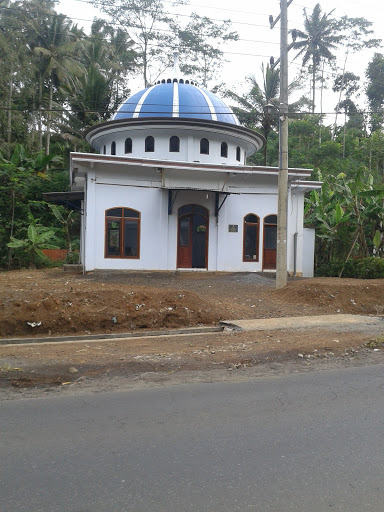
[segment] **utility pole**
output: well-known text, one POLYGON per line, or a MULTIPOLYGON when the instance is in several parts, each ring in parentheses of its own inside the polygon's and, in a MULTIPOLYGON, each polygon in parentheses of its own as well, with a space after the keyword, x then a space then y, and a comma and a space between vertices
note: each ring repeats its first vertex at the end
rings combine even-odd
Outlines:
MULTIPOLYGON (((287 14, 288 6, 292 0, 287 3, 287 0, 280 0, 281 9, 280 16, 280 96, 279 119, 279 164, 278 187, 277 239, 276 283, 276 289, 280 289, 286 286, 287 282, 287 221, 288 199, 288 25, 287 14)), ((273 28, 272 22, 270 27, 273 28)))

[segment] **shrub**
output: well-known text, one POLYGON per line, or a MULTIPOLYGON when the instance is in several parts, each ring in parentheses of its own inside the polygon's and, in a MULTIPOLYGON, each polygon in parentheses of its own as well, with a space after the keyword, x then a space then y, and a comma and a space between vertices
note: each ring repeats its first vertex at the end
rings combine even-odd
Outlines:
POLYGON ((359 277, 363 279, 377 279, 384 278, 384 260, 380 258, 373 257, 369 257, 359 261, 358 268, 359 273, 359 277))
POLYGON ((342 268, 343 263, 341 262, 336 261, 332 261, 327 264, 320 264, 316 270, 316 276, 323 277, 338 277, 342 268))
POLYGON ((357 259, 350 259, 345 263, 337 261, 332 261, 327 264, 320 265, 316 272, 316 276, 325 277, 338 277, 343 267, 342 277, 360 279, 379 279, 384 278, 384 259, 373 257, 367 257, 369 258, 357 259))
POLYGON ((68 264, 78 264, 79 262, 79 253, 77 252, 68 252, 66 258, 65 263, 68 264))

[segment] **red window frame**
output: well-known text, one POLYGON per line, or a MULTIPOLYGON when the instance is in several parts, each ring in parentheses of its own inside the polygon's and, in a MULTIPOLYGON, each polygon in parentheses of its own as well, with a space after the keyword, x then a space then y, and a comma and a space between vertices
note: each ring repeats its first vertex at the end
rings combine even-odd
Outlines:
POLYGON ((120 259, 140 259, 140 241, 141 219, 141 212, 131 208, 123 207, 122 206, 111 208, 105 211, 105 258, 120 259), (136 223, 136 254, 132 255, 125 255, 125 227, 126 223, 132 223, 132 222, 136 223), (110 247, 110 233, 109 226, 113 221, 119 225, 118 241, 117 250, 118 254, 111 254, 109 249, 110 247), (121 210, 120 216, 116 212, 117 210, 121 210), (130 215, 130 212, 134 212, 135 215, 130 215))

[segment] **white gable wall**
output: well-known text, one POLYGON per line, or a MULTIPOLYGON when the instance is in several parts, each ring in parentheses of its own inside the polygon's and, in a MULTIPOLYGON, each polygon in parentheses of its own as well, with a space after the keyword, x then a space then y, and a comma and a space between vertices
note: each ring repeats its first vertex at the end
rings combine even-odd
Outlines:
MULTIPOLYGON (((144 168, 130 169, 129 175, 124 167, 120 166, 111 174, 105 171, 88 171, 87 184, 87 201, 85 211, 85 271, 96 269, 176 270, 177 261, 178 209, 186 204, 197 204, 209 210, 208 257, 208 271, 263 271, 263 223, 265 216, 277 214, 277 195, 275 177, 253 177, 246 185, 241 176, 242 184, 232 184, 231 189, 242 192, 230 194, 221 208, 217 219, 215 215, 215 191, 181 190, 172 192, 174 201, 172 214, 168 216, 168 190, 161 188, 161 174, 144 168), (105 258, 105 210, 117 207, 123 207, 135 209, 141 212, 140 259, 105 258), (244 217, 251 212, 260 218, 259 241, 259 261, 243 262, 243 227, 244 217), (237 225, 237 232, 229 232, 229 225, 237 225)), ((291 274, 294 270, 294 236, 297 232, 296 272, 300 275, 303 271, 303 192, 296 188, 289 196, 288 219, 288 269, 291 274)), ((220 194, 220 205, 226 195, 220 194)))

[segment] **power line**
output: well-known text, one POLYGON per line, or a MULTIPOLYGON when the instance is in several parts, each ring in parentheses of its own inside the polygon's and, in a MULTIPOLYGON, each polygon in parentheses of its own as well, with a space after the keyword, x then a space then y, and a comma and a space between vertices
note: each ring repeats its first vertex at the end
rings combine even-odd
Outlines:
MULTIPOLYGON (((32 11, 20 9, 21 8, 0 6, 0 9, 7 10, 13 10, 25 13, 42 15, 54 17, 60 15, 60 13, 50 13, 38 11, 32 11)), ((270 28, 266 24, 264 25, 245 22, 238 22, 229 20, 210 18, 211 21, 222 22, 231 21, 231 24, 246 25, 246 26, 257 27, 270 28)), ((116 26, 125 26, 137 28, 142 28, 142 27, 113 22, 108 22, 109 25, 116 26)), ((93 22, 93 20, 80 18, 72 18, 66 15, 63 15, 67 18, 73 20, 89 22, 93 22)), ((181 14, 177 14, 177 16, 192 18, 194 17, 191 15, 181 14)), ((148 9, 142 9, 141 12, 155 12, 148 9)), ((160 30, 159 28, 155 30, 160 30)))
MULTIPOLYGON (((7 10, 12 10, 25 13, 42 15, 50 17, 55 17, 61 15, 57 13, 50 13, 35 11, 21 10, 20 8, 0 6, 0 9, 7 10)), ((278 45, 278 42, 260 40, 240 39, 230 41, 233 43, 240 41, 261 44, 278 45)), ((120 23, 116 23, 107 21, 106 23, 112 26, 134 28, 142 28, 137 25, 132 24, 128 25, 120 23)), ((268 58, 271 56, 238 52, 222 52, 227 54, 250 56, 264 57, 268 58)), ((78 39, 86 39, 110 42, 108 39, 94 36, 88 36, 84 34, 78 39)), ((66 15, 62 15, 66 18, 72 21, 76 20, 79 21, 93 22, 93 20, 81 18, 73 18, 66 15)), ((157 28, 158 32, 166 32, 172 34, 176 34, 172 30, 157 28)), ((243 24, 260 27, 265 27, 269 28, 269 26, 244 23, 243 24)), ((151 44, 148 46, 166 47, 173 48, 169 46, 151 44)), ((366 52, 370 50, 373 54, 378 49, 366 49, 366 52)), ((92 3, 85 0, 74 0, 76 1, 86 3, 92 3)), ((10 26, 10 28, 21 28, 18 26, 10 26)), ((217 19, 216 21, 227 21, 225 20, 217 19)), ((192 17, 189 15, 181 15, 183 16, 192 17)), ((132 42, 135 44, 139 44, 134 41, 132 42)), ((235 21, 230 23, 236 23, 235 21)))
MULTIPOLYGON (((253 53, 237 52, 225 51, 221 50, 223 54, 232 55, 251 57, 260 57, 269 59, 270 55, 258 54, 253 53)), ((100 37, 92 36, 88 36, 83 34, 79 37, 75 34, 73 34, 74 37, 78 37, 81 41, 82 39, 104 41, 110 43, 108 39, 100 37)), ((240 39, 231 42, 242 42, 240 41, 248 42, 266 44, 280 44, 278 43, 267 41, 240 39)), ((36 11, 22 11, 31 14, 42 14, 53 17, 58 16, 58 14, 43 13, 36 11)), ((148 45, 154 48, 154 47, 174 49, 174 47, 169 45, 153 44, 148 45)), ((12 10, 20 12, 22 10, 17 8, 7 7, 2 6, 0 9, 12 10)), ((301 67, 300 65, 290 60, 290 65, 301 67)), ((337 76, 337 73, 333 73, 332 71, 327 71, 328 75, 337 76)), ((122 23, 110 23, 111 25, 118 26, 122 26, 122 23)), ((159 29, 159 31, 174 33, 171 31, 163 29, 159 29)), ((72 20, 77 18, 71 18, 65 15, 64 15, 66 19, 72 20)), ((12 28, 19 29, 19 26, 8 27, 12 28)), ((133 41, 132 40, 132 44, 140 44, 133 41)), ((371 50, 373 53, 377 50, 371 50)), ((93 21, 91 20, 82 20, 85 21, 93 21)), ((85 1, 83 0, 76 0, 79 1, 85 1)), ((83 3, 89 3, 88 1, 83 3)), ((27 32, 29 31, 27 28, 27 32)))
MULTIPOLYGON (((245 11, 234 9, 227 9, 229 8, 211 6, 198 4, 188 3, 187 5, 189 6, 216 10, 232 12, 244 14, 248 14, 264 16, 268 16, 268 14, 264 13, 260 13, 252 11, 245 11)), ((104 4, 97 2, 91 2, 87 0, 74 0, 81 3, 85 3, 97 7, 104 4)), ((171 0, 163 0, 163 3, 168 3, 173 4, 175 3, 171 0)), ((55 0, 55 4, 60 4, 60 0, 55 0)))
MULTIPOLYGON (((278 42, 265 41, 259 40, 252 40, 239 38, 235 40, 231 40, 231 42, 236 42, 240 41, 256 43, 278 45, 278 42)), ((16 8, 0 6, 0 10, 9 10, 21 12, 29 14, 43 14, 37 11, 31 11, 23 10, 16 8)), ((109 39, 92 36, 88 36, 85 34, 80 37, 75 34, 68 33, 69 35, 75 36, 80 39, 84 38, 88 39, 92 39, 109 42, 109 39)), ((132 24, 125 24, 119 23, 107 22, 108 25, 120 27, 137 28, 141 28, 140 26, 132 24)), ((93 20, 81 18, 76 18, 63 15, 67 19, 71 21, 80 21, 93 22, 93 20)), ((173 30, 157 28, 156 31, 162 32, 166 32, 171 34, 176 35, 176 34, 173 30)), ((44 16, 53 17, 59 16, 59 14, 54 14, 44 13, 44 16)), ((20 26, 13 25, 7 25, 7 27, 12 28, 20 28, 20 26)), ((254 25, 250 24, 253 26, 263 26, 261 25, 254 25)), ((65 33, 57 33, 62 35, 65 33)), ((162 44, 157 46, 163 46, 162 44)), ((83 0, 76 0, 81 1, 83 0)))
MULTIPOLYGON (((55 113, 67 113, 106 114, 107 110, 96 110, 78 109, 78 110, 71 108, 63 109, 54 108, 50 109, 46 108, 28 108, 4 107, 0 106, 0 111, 24 112, 33 113, 46 113, 50 112, 55 113)), ((337 110, 339 111, 327 112, 320 112, 288 111, 288 113, 291 118, 303 116, 333 116, 337 114, 344 114, 344 110, 337 110)), ((384 110, 360 110, 356 112, 347 112, 348 117, 365 114, 367 115, 378 114, 383 114, 384 110)), ((202 111, 184 112, 183 115, 206 115, 211 113, 206 110, 202 111)), ((165 111, 152 110, 144 113, 147 114, 159 114, 158 117, 167 118, 169 117, 163 115, 165 111)), ((236 112, 225 112, 215 111, 219 115, 226 115, 231 116, 236 115, 236 112)), ((257 115, 264 115, 263 111, 255 110, 251 112, 244 112, 247 113, 257 115)), ((116 114, 133 114, 132 111, 117 110, 116 114)), ((230 107, 235 110, 241 107, 230 107)), ((179 119, 183 119, 181 115, 179 119)))

